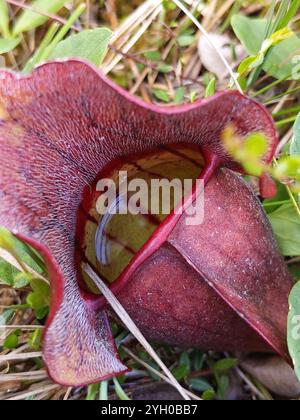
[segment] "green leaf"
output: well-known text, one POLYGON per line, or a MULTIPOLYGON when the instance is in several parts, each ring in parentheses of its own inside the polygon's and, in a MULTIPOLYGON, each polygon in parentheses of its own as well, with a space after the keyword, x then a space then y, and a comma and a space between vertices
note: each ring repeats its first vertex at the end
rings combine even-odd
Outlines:
POLYGON ((161 56, 160 52, 156 51, 147 51, 149 52, 145 52, 144 55, 145 58, 152 61, 157 61, 161 60, 161 56))
POLYGON ((152 91, 154 92, 153 93, 155 97, 161 101, 168 103, 170 100, 168 93, 165 91, 156 89, 152 91))
POLYGON ((37 319, 42 319, 48 314, 50 303, 50 286, 44 281, 39 279, 33 278, 30 283, 33 290, 33 292, 28 295, 26 301, 31 308, 35 310, 37 319))
POLYGON ((29 266, 34 270, 41 274, 45 273, 46 268, 44 263, 41 258, 34 249, 19 240, 13 235, 5 228, 0 226, 0 248, 4 249, 10 253, 21 263, 25 263, 29 266))
POLYGON ((210 390, 205 391, 202 395, 202 399, 205 401, 210 401, 214 399, 216 395, 215 391, 212 389, 210 390))
POLYGON ((208 84, 206 88, 205 95, 206 98, 214 95, 216 90, 216 79, 214 78, 212 78, 208 84))
POLYGON ((176 5, 173 1, 169 0, 163 0, 163 6, 166 11, 171 11, 175 10, 177 6, 176 5))
MULTIPOLYGON (((264 71, 274 77, 280 79, 288 78, 292 79, 293 67, 292 59, 300 53, 300 39, 295 35, 293 35, 271 47, 264 60, 263 67, 264 71)), ((267 25, 268 24, 266 19, 255 19, 240 15, 234 15, 231 21, 232 27, 236 35, 243 45, 248 54, 252 56, 257 56, 263 46, 267 25)), ((274 43, 278 42, 275 34, 274 43)), ((277 35, 283 33, 278 31, 277 35)))
POLYGON ((21 40, 19 39, 21 38, 15 38, 11 39, 7 38, 0 38, 0 54, 4 54, 9 52, 15 49, 19 44, 21 40))
POLYGON ((14 308, 13 310, 10 306, 10 309, 4 310, 0 315, 0 326, 4 326, 7 325, 7 324, 14 314, 14 308))
POLYGON ((291 155, 295 155, 300 154, 300 112, 296 120, 293 128, 294 134, 293 140, 292 140, 290 148, 290 153, 291 155))
POLYGON ((121 386, 118 380, 114 377, 113 380, 115 388, 115 391, 118 396, 120 400, 124 401, 128 401, 131 400, 127 395, 121 386))
POLYGON ((180 356, 179 363, 180 366, 187 366, 190 371, 191 366, 191 362, 189 354, 186 352, 182 352, 180 356))
POLYGON ((190 93, 190 102, 193 103, 197 100, 198 94, 198 92, 196 91, 194 91, 190 93))
POLYGON ((293 79, 293 68, 294 66, 292 62, 295 56, 299 55, 300 51, 300 38, 295 35, 281 42, 275 46, 271 48, 265 59, 263 67, 265 72, 273 76, 278 79, 282 79, 286 78, 293 79))
POLYGON ((20 272, 14 276, 13 283, 13 287, 17 289, 19 289, 25 287, 29 285, 32 279, 32 274, 24 272, 20 272))
POLYGON ((173 71, 174 70, 172 65, 165 64, 161 64, 158 66, 158 70, 162 73, 168 74, 169 73, 173 71))
POLYGON ((96 400, 96 398, 99 392, 99 383, 97 383, 88 386, 88 390, 86 400, 91 401, 96 400))
POLYGON ((2 258, 0 256, 0 282, 6 284, 10 286, 13 286, 14 282, 14 276, 18 274, 19 272, 18 270, 2 258))
POLYGON ((78 34, 72 35, 57 44, 57 45, 49 57, 50 59, 79 58, 89 60, 97 66, 101 64, 106 54, 112 33, 108 28, 98 28, 96 29, 83 31, 78 34))
POLYGON ((28 343, 34 350, 38 351, 41 349, 42 341, 42 329, 38 328, 30 335, 30 337, 28 343))
POLYGON ((192 45, 195 40, 195 36, 193 35, 182 35, 177 38, 177 41, 180 47, 187 47, 191 45, 192 45))
POLYGON ((193 366, 195 370, 201 370, 203 368, 204 362, 204 355, 201 351, 197 351, 197 349, 193 354, 192 358, 193 360, 193 366))
POLYGON ((241 15, 234 15, 231 20, 231 24, 234 31, 239 40, 241 41, 245 49, 249 55, 257 55, 261 48, 264 38, 265 31, 267 24, 267 19, 255 19, 251 18, 241 15))
POLYGON ((225 372, 237 366, 239 360, 231 358, 227 358, 225 359, 220 360, 214 364, 213 369, 215 372, 220 373, 225 372))
POLYGON ((11 350, 16 348, 19 342, 19 337, 21 334, 21 330, 17 330, 9 334, 9 335, 6 339, 3 346, 6 349, 11 350))
POLYGON ((279 244, 282 254, 285 256, 295 257, 300 255, 300 220, 298 215, 295 210, 294 206, 292 204, 288 204, 280 207, 275 211, 268 215, 274 232, 279 244))
POLYGON ((9 12, 6 0, 0 0, 0 31, 6 39, 10 37, 9 24, 9 12))
POLYGON ((263 63, 264 57, 262 54, 257 54, 259 55, 251 56, 250 56, 246 58, 241 62, 239 66, 238 71, 241 76, 245 75, 246 76, 250 71, 259 66, 263 63))
POLYGON ((281 29, 272 34, 269 39, 265 41, 266 43, 265 49, 266 48, 268 48, 270 46, 274 46, 285 40, 290 38, 294 35, 293 31, 289 28, 287 27, 285 27, 281 29))
POLYGON ((56 13, 66 4, 68 0, 34 0, 30 6, 37 11, 35 12, 27 9, 22 12, 20 16, 16 19, 15 24, 13 30, 13 35, 18 35, 23 32, 31 30, 45 23, 48 19, 47 15, 56 13))
POLYGON ((192 378, 194 379, 190 379, 188 383, 195 391, 201 392, 212 391, 213 389, 211 385, 205 380, 200 378, 192 378))
POLYGON ((28 60, 23 69, 23 73, 28 73, 39 63, 44 59, 43 55, 44 55, 46 50, 49 46, 53 39, 59 28, 59 24, 55 21, 49 28, 41 42, 39 46, 35 51, 32 57, 28 60))
POLYGON ((185 89, 184 87, 180 87, 176 90, 175 95, 175 96, 174 100, 175 104, 179 104, 183 102, 185 94, 185 89))
POLYGON ((298 9, 300 5, 300 0, 293 0, 290 5, 289 9, 285 15, 279 23, 279 26, 282 27, 286 26, 290 23, 293 18, 297 13, 298 9))
POLYGON ((177 380, 180 381, 188 375, 190 371, 190 369, 188 365, 182 365, 177 367, 172 370, 172 373, 177 380))
POLYGON ((225 396, 230 384, 230 382, 228 376, 223 375, 217 382, 218 382, 218 395, 221 400, 225 399, 225 396))
POLYGON ((290 305, 290 309, 288 319, 288 343, 289 349, 295 368, 296 373, 299 380, 300 380, 300 281, 294 287, 291 293, 289 301, 290 305))

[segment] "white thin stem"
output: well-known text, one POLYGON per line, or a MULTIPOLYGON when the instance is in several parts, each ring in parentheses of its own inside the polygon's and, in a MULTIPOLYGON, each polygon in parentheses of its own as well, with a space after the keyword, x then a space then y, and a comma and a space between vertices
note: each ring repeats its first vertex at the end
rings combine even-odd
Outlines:
POLYGON ((144 21, 141 27, 128 42, 122 49, 122 53, 118 53, 109 64, 103 67, 102 70, 105 74, 108 74, 122 59, 124 54, 128 53, 130 50, 138 41, 156 18, 160 12, 160 9, 155 9, 153 13, 151 14, 149 18, 144 21))
POLYGON ((196 18, 179 0, 172 0, 189 18, 197 27, 205 37, 209 43, 215 50, 226 67, 234 82, 238 90, 243 94, 243 91, 241 87, 235 74, 230 65, 224 56, 222 52, 212 41, 209 35, 209 34, 196 18))
POLYGON ((0 325, 0 329, 16 329, 27 330, 44 329, 44 326, 32 325, 0 325))
POLYGON ((167 367, 162 361, 155 351, 140 331, 132 319, 124 308, 115 296, 102 280, 93 270, 88 264, 83 264, 83 270, 93 281, 107 300, 113 309, 123 322, 129 330, 146 350, 149 354, 156 362, 160 367, 169 379, 174 387, 175 387, 185 400, 191 400, 182 386, 178 382, 170 371, 167 367))
POLYGON ((33 353, 23 353, 19 354, 11 353, 7 355, 1 356, 0 357, 0 363, 17 360, 24 360, 41 357, 42 356, 42 352, 35 352, 33 353))
MULTIPOLYGON (((133 359, 148 370, 162 379, 170 385, 172 385, 172 382, 163 374, 135 355, 131 350, 126 347, 122 346, 123 350, 133 359)), ((192 399, 201 401, 202 399, 191 392, 187 390, 185 390, 186 392, 192 399)))
POLYGON ((33 396, 38 395, 47 392, 47 393, 56 389, 60 388, 60 385, 48 385, 36 390, 19 394, 13 397, 5 399, 11 401, 23 400, 30 397, 35 397, 33 396))

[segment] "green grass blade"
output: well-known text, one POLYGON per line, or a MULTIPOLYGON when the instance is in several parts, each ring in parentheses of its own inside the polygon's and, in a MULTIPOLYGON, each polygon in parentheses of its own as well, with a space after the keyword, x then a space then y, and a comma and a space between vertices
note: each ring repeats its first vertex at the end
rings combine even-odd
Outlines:
POLYGON ((9 22, 9 12, 7 4, 5 0, 0 0, 0 30, 5 39, 10 37, 9 22))
POLYGON ((41 62, 46 49, 52 41, 59 28, 59 24, 57 23, 53 23, 48 30, 39 47, 36 51, 32 58, 28 61, 23 70, 23 73, 29 73, 37 64, 41 62))
POLYGON ((33 29, 45 23, 49 19, 46 15, 57 13, 67 2, 67 0, 53 0, 49 1, 45 0, 36 0, 31 3, 32 10, 26 9, 21 14, 16 20, 15 24, 13 28, 13 35, 15 36, 33 29))
POLYGON ((292 3, 292 4, 289 9, 285 16, 283 18, 279 25, 280 28, 282 28, 288 25, 297 13, 300 6, 300 0, 293 0, 292 3))

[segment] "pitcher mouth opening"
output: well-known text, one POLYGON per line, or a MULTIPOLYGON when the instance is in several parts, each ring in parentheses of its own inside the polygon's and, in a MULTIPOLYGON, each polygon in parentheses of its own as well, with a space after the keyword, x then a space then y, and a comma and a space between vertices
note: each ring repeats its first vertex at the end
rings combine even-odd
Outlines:
MULTIPOLYGON (((197 196, 204 190, 203 170, 207 165, 207 158, 198 146, 184 145, 176 145, 156 148, 146 153, 130 155, 112 162, 98 175, 93 184, 85 189, 82 202, 78 210, 76 238, 76 262, 78 269, 78 281, 85 299, 100 307, 105 306, 105 301, 89 278, 83 271, 81 267, 82 263, 88 263, 99 276, 103 280, 110 286, 111 290, 115 293, 122 289, 130 277, 131 273, 147 258, 165 242, 168 236, 183 213, 194 201, 197 196), (109 196, 108 188, 114 186, 114 197, 109 196), (128 184, 124 190, 124 178, 128 184)), ((204 196, 201 203, 196 211, 204 213, 204 196)), ((203 215, 195 214, 200 220, 203 215)))

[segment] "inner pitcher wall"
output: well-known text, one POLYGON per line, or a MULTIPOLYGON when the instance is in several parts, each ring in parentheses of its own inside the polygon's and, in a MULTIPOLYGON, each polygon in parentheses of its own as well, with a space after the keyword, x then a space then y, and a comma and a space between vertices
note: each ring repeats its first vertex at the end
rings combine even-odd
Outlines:
MULTIPOLYGON (((162 207, 162 196, 161 189, 159 196, 153 194, 151 187, 153 180, 165 180, 169 181, 180 180, 183 186, 186 180, 196 181, 200 174, 204 164, 203 158, 199 148, 179 145, 174 145, 153 150, 147 154, 132 155, 109 164, 99 175, 93 184, 85 189, 82 202, 78 212, 76 257, 77 263, 84 262, 89 263, 102 279, 110 284, 117 280, 121 274, 128 266, 135 256, 146 243, 156 230, 169 214, 164 214, 162 207), (129 207, 128 214, 112 214, 119 205, 127 206, 135 192, 129 192, 127 198, 120 189, 120 173, 127 173, 127 184, 137 179, 146 181, 148 188, 148 208, 143 208, 143 214, 132 215, 129 207), (116 187, 116 198, 104 215, 99 213, 99 199, 103 198, 103 192, 97 191, 98 182, 104 179, 111 179, 116 187), (159 210, 158 214, 153 214, 153 203, 159 210)), ((98 292, 86 275, 82 273, 80 278, 81 286, 93 292, 98 292)), ((170 210, 172 211, 180 202, 174 194, 174 189, 170 188, 170 210)))

